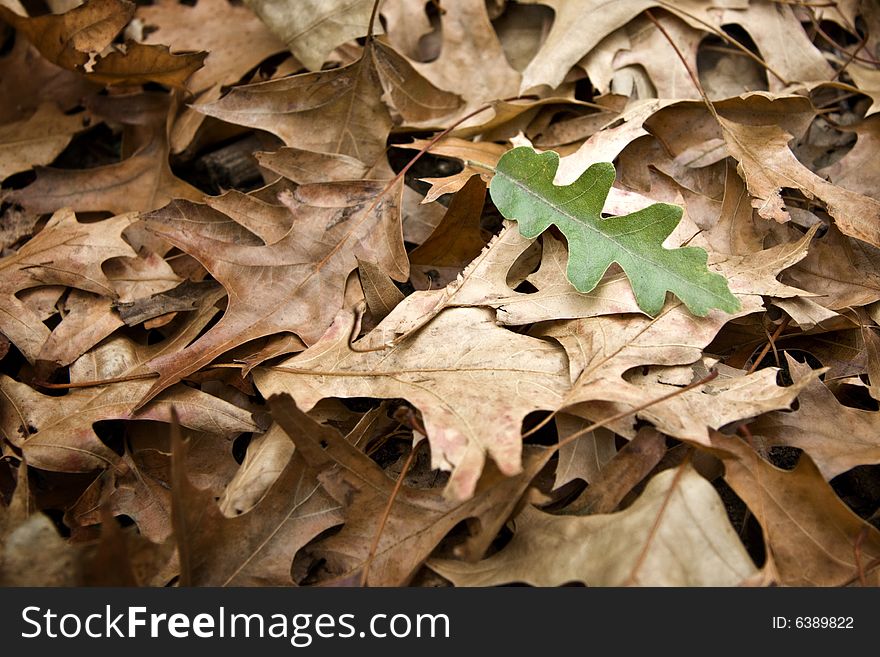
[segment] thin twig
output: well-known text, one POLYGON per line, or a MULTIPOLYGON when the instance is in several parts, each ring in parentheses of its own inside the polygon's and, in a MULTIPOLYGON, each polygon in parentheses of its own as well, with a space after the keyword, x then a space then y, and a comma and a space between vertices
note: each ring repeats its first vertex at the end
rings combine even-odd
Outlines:
POLYGON ((650 9, 644 12, 649 19, 661 32, 675 52, 681 62, 682 63, 705 104, 714 118, 718 121, 718 116, 713 104, 707 95, 700 82, 696 73, 691 68, 683 54, 667 31, 662 25, 654 16, 650 9))
POLYGON ((363 566, 361 581, 361 587, 367 586, 369 571, 376 554, 382 533, 389 517, 395 500, 402 486, 406 475, 413 461, 416 454, 422 443, 412 447, 409 454, 397 479, 394 487, 383 512, 372 544, 363 566))
POLYGON ((787 316, 776 329, 762 350, 753 362, 746 374, 751 374, 755 372, 761 361, 766 355, 772 347, 776 352, 775 341, 779 338, 781 334, 787 327, 791 320, 791 316, 787 316))
POLYGON ((790 83, 784 78, 760 57, 733 38, 721 29, 705 21, 698 16, 684 10, 675 4, 671 4, 662 0, 657 0, 657 4, 665 8, 672 13, 684 15, 705 27, 709 31, 730 44, 742 52, 761 66, 775 77, 784 85, 788 85, 790 83))

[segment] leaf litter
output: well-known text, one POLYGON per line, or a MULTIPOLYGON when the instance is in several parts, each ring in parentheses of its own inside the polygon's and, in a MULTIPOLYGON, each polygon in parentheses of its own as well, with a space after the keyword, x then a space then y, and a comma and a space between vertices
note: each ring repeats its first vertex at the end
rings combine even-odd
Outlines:
POLYGON ((7 585, 247 585, 479 586, 504 584, 618 586, 877 585, 880 572, 880 176, 876 162, 880 16, 867 2, 815 4, 755 0, 600 2, 594 0, 277 2, 87 0, 57 5, 57 14, 0 2, 0 90, 15 101, 0 108, 0 583, 7 585))

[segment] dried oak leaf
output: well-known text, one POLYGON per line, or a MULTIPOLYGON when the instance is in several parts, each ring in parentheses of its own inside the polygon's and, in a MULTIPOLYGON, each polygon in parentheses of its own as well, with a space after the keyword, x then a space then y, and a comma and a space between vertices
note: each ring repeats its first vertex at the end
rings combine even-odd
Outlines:
POLYGON ((845 130, 845 132, 854 132, 857 136, 857 141, 850 151, 833 164, 819 171, 833 183, 855 192, 880 200, 880 171, 875 165, 875 156, 880 148, 880 116, 875 116, 845 130))
MULTIPOLYGON (((880 413, 848 407, 841 404, 822 381, 813 378, 809 385, 800 392, 798 410, 789 412, 781 411, 766 414, 749 425, 753 435, 765 438, 770 445, 786 445, 802 449, 808 454, 824 477, 829 480, 857 466, 880 463, 880 413)), ((811 371, 808 365, 799 363, 786 354, 786 359, 793 375, 802 377, 811 371)))
POLYGON ((297 449, 275 482, 251 510, 235 517, 227 518, 221 512, 211 491, 198 489, 188 478, 186 471, 186 444, 182 442, 179 433, 172 430, 172 516, 181 569, 180 585, 217 586, 273 586, 292 585, 291 572, 293 557, 300 548, 325 530, 341 523, 340 505, 324 491, 317 479, 320 469, 307 462, 297 449))
POLYGON ((149 83, 156 83, 183 89, 188 78, 201 67, 208 53, 204 52, 175 54, 165 45, 148 45, 136 42, 128 42, 123 49, 116 49, 97 60, 92 69, 88 74, 88 79, 107 85, 134 86, 149 83))
POLYGON ((632 506, 621 512, 580 517, 551 515, 528 505, 516 519, 514 538, 498 553, 476 564, 436 559, 428 562, 429 567, 459 586, 489 586, 518 582, 539 586, 556 586, 579 581, 589 586, 734 586, 756 573, 756 568, 730 523, 720 497, 713 487, 687 463, 678 468, 666 470, 655 476, 632 506))
POLYGON ((49 14, 37 17, 20 16, 0 5, 0 17, 28 39, 47 60, 69 70, 82 70, 91 55, 99 53, 109 46, 116 36, 134 15, 135 4, 126 0, 90 0, 62 14, 49 14))
POLYGON ((57 155, 61 153, 76 133, 83 129, 85 116, 81 114, 66 115, 51 103, 44 103, 27 119, 0 126, 0 180, 19 172, 28 170, 34 166, 47 164, 54 160, 57 155))
POLYGON ((815 293, 813 301, 828 309, 841 311, 849 307, 859 307, 880 300, 880 249, 861 241, 847 237, 832 224, 822 237, 814 240, 807 255, 803 260, 784 272, 780 278, 783 282, 815 293))
MULTIPOLYGON (((815 380, 818 374, 802 373, 788 386, 777 385, 777 368, 766 368, 751 374, 721 365, 716 365, 721 374, 717 379, 650 406, 634 414, 632 418, 623 419, 609 426, 622 435, 634 436, 636 419, 649 422, 664 434, 699 445, 710 445, 709 432, 734 422, 756 417, 768 412, 789 408, 797 396, 815 380)), ((595 381, 580 388, 580 381, 575 384, 572 399, 593 398, 589 403, 576 403, 568 408, 566 412, 592 419, 600 419, 648 404, 652 401, 679 391, 683 383, 689 383, 700 376, 694 371, 683 381, 663 381, 664 368, 658 368, 644 377, 630 376, 628 380, 615 380, 595 381)))
MULTIPOLYGON (((324 487, 344 508, 345 521, 341 531, 311 547, 309 552, 326 560, 328 569, 336 579, 364 581, 364 569, 368 568, 365 581, 368 586, 405 586, 419 567, 451 529, 468 517, 480 518, 480 533, 484 539, 494 537, 519 501, 527 486, 553 454, 545 448, 525 454, 523 470, 516 477, 504 476, 493 469, 482 476, 472 497, 466 501, 446 499, 435 489, 418 490, 403 485, 395 498, 374 552, 372 548, 395 484, 378 465, 334 429, 318 424, 299 409, 288 395, 275 395, 269 400, 274 418, 297 443, 297 451, 314 467, 322 470, 318 477, 324 487)), ((481 552, 476 539, 470 546, 471 551, 481 552)))
POLYGON ((358 258, 375 262, 397 281, 405 281, 409 272, 400 228, 399 205, 402 182, 380 197, 387 184, 383 181, 352 181, 297 186, 280 193, 287 207, 275 206, 286 217, 288 228, 281 239, 269 245, 237 222, 207 206, 176 200, 161 210, 144 216, 151 231, 197 259, 229 293, 229 303, 221 320, 194 343, 178 353, 168 353, 152 361, 148 367, 161 374, 141 403, 229 350, 247 341, 281 332, 293 332, 308 344, 316 342, 343 306, 346 278, 358 267, 358 258))
POLYGON ((47 60, 25 39, 15 39, 10 51, 0 57, 0 98, 15 98, 15 103, 5 103, 0 109, 0 124, 23 120, 43 103, 52 103, 64 111, 71 111, 81 104, 82 98, 100 90, 99 86, 87 80, 84 76, 57 66, 47 60))
MULTIPOLYGON (((64 396, 50 397, 4 375, 0 381, 3 435, 20 449, 33 467, 60 472, 85 472, 117 466, 121 458, 100 440, 94 429, 94 422, 112 419, 169 421, 171 406, 178 410, 183 425, 197 430, 221 433, 260 431, 248 412, 228 402, 182 384, 168 391, 148 405, 136 411, 135 404, 151 386, 151 379, 138 379, 72 390, 64 396)), ((70 368, 70 382, 77 383, 129 377, 150 372, 143 367, 146 362, 167 351, 174 352, 195 337, 215 314, 215 298, 206 300, 201 309, 170 338, 154 345, 142 346, 121 335, 111 338, 78 359, 70 368)))
POLYGON ((442 43, 439 57, 428 63, 413 62, 412 67, 439 88, 459 95, 465 99, 468 108, 472 110, 485 103, 517 95, 521 78, 520 73, 510 65, 486 10, 484 0, 454 0, 443 5, 441 20, 442 43))
MULTIPOLYGON (((186 81, 186 88, 195 95, 197 102, 205 103, 219 99, 222 86, 236 84, 250 71, 271 55, 285 50, 285 46, 248 8, 225 2, 201 2, 191 7, 173 0, 161 0, 148 6, 139 5, 136 15, 150 31, 143 36, 143 43, 154 45, 168 44, 179 51, 204 51, 209 53, 203 67, 195 71, 186 81)), ((189 146, 205 116, 188 106, 173 123, 170 140, 173 152, 181 152, 189 146)))
POLYGON ((219 101, 195 107, 202 113, 228 122, 269 131, 283 140, 286 145, 310 151, 351 156, 368 165, 375 163, 385 151, 387 138, 392 125, 392 117, 382 97, 384 88, 404 119, 418 122, 433 120, 457 110, 460 104, 457 96, 437 89, 421 78, 403 58, 381 41, 368 39, 359 60, 342 67, 236 87, 219 101))
POLYGON ((447 285, 476 257, 480 254, 487 241, 487 233, 480 228, 480 222, 486 195, 486 185, 477 177, 472 177, 461 190, 455 193, 441 222, 428 239, 410 253, 411 273, 413 284, 419 289, 429 289, 447 285))
MULTIPOLYGON (((712 440, 724 462, 726 481, 747 505, 762 527, 768 556, 772 556, 784 586, 839 586, 858 581, 860 573, 880 557, 880 531, 860 518, 840 500, 809 457, 804 453, 793 471, 782 470, 765 461, 741 439, 714 433, 712 440)), ((880 585, 880 573, 874 569, 864 573, 867 585, 874 586, 880 585)))
MULTIPOLYGON (((324 397, 358 397, 405 398, 422 412, 432 452, 432 466, 452 471, 446 493, 452 499, 465 500, 472 495, 488 454, 505 476, 521 472, 521 422, 531 411, 555 409, 569 388, 568 367, 563 353, 551 343, 511 332, 494 324, 492 311, 479 308, 446 309, 414 335, 385 351, 353 352, 349 342, 355 318, 341 314, 320 341, 301 354, 270 369, 256 369, 253 376, 262 394, 292 393, 301 409, 308 410, 324 397)), ((408 306, 406 299, 397 308, 408 306)))
POLYGON ((19 16, 4 7, 0 7, 0 16, 28 38, 47 60, 64 68, 84 73, 91 80, 98 83, 134 85, 153 82, 182 88, 186 79, 201 66, 207 52, 173 55, 166 46, 153 46, 134 42, 126 44, 124 50, 114 49, 106 55, 100 54, 111 46, 115 37, 135 14, 135 4, 126 0, 89 0, 83 4, 62 14, 50 14, 33 18, 19 16), (90 56, 97 56, 96 61, 89 63, 90 56))
POLYGON ((169 151, 166 118, 172 110, 172 98, 165 94, 145 92, 141 93, 100 97, 90 100, 90 106, 97 115, 125 125, 123 160, 117 163, 79 170, 37 167, 37 179, 27 187, 9 193, 7 198, 33 212, 52 212, 62 207, 70 207, 79 212, 93 212, 108 211, 116 213, 154 210, 175 198, 202 199, 203 193, 172 174, 168 159, 169 151))
POLYGON ((366 35, 374 0, 300 0, 293 4, 285 0, 245 0, 247 4, 309 70, 318 71, 336 47, 346 42, 366 35))
POLYGON ((67 366, 112 333, 123 324, 118 314, 114 312, 112 299, 78 290, 71 290, 64 301, 62 321, 53 329, 37 356, 38 372, 42 374, 45 367, 51 372, 59 366, 67 366))
POLYGON ((284 51, 285 47, 248 8, 225 2, 201 2, 192 7, 173 0, 160 0, 148 6, 138 6, 136 15, 150 31, 144 35, 143 42, 149 45, 169 45, 177 50, 194 51, 206 51, 208 55, 203 67, 196 71, 187 81, 186 87, 196 95, 207 94, 215 101, 222 85, 234 85, 249 71, 273 54, 284 51))
POLYGON ((288 464, 294 452, 294 443, 277 423, 273 423, 265 433, 252 439, 249 444, 243 461, 218 501, 219 508, 225 516, 232 517, 251 510, 264 496, 269 489, 277 480, 288 464))
POLYGON ((523 92, 545 84, 553 89, 559 86, 571 68, 606 36, 627 23, 643 11, 657 4, 651 0, 639 0, 623 3, 611 3, 606 0, 526 0, 527 4, 538 3, 549 6, 554 10, 555 15, 551 31, 538 53, 525 69, 520 87, 523 92))
POLYGON ((777 125, 746 125, 719 116, 722 132, 730 153, 739 162, 738 169, 753 197, 752 204, 762 217, 783 223, 791 219, 780 194, 783 187, 799 189, 809 198, 816 198, 823 202, 841 232, 880 248, 880 201, 829 183, 800 163, 790 149, 788 143, 792 136, 777 125))
POLYGON ((117 294, 101 268, 102 262, 117 256, 135 256, 134 250, 121 238, 121 232, 135 220, 134 214, 121 215, 100 222, 80 224, 70 209, 62 209, 54 214, 42 231, 20 248, 16 254, 0 260, 0 309, 0 331, 13 342, 30 362, 34 362, 50 334, 42 319, 16 297, 20 291, 42 286, 65 285, 112 298, 117 294))

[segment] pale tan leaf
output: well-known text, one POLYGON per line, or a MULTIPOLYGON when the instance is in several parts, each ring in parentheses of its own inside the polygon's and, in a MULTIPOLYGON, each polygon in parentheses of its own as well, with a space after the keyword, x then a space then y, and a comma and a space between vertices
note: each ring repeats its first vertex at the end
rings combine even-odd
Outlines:
POLYGON ((722 501, 711 485, 688 464, 677 469, 667 470, 654 477, 634 504, 625 510, 614 514, 581 517, 555 516, 527 506, 517 518, 514 538, 498 554, 475 564, 436 559, 429 561, 429 566, 458 586, 487 586, 519 582, 540 586, 556 586, 572 582, 581 582, 589 586, 734 586, 756 573, 756 569, 727 518, 722 501))
POLYGON ((353 318, 341 315, 317 345, 271 369, 256 369, 253 375, 263 395, 286 393, 293 395, 301 409, 308 410, 324 397, 375 397, 408 399, 421 411, 432 448, 432 466, 453 471, 446 492, 451 498, 462 500, 471 497, 487 456, 491 457, 503 475, 512 475, 521 471, 521 426, 524 416, 535 410, 556 408, 570 385, 564 357, 560 349, 545 341, 515 334, 494 324, 492 312, 477 307, 445 310, 423 329, 398 345, 381 351, 355 352, 349 346, 353 318))
MULTIPOLYGON (((880 462, 880 413, 841 405, 827 386, 816 378, 798 394, 799 405, 797 411, 778 411, 764 415, 750 425, 753 435, 764 437, 769 445, 786 445, 802 449, 809 455, 823 476, 828 480, 859 465, 872 465, 880 462)), ((802 377, 810 372, 810 366, 796 362, 786 354, 786 360, 793 376, 802 377)))
POLYGON ((53 104, 47 103, 40 106, 34 114, 25 120, 0 126, 0 180, 20 171, 25 171, 36 165, 49 164, 67 145, 75 133, 83 129, 85 117, 81 114, 65 115, 53 104))
POLYGON ((43 324, 41 319, 14 295, 21 290, 37 287, 60 284, 111 297, 115 296, 114 288, 101 269, 101 263, 109 258, 135 255, 131 248, 121 237, 121 232, 135 220, 132 214, 121 215, 98 223, 81 224, 70 210, 59 210, 40 233, 21 248, 16 254, 0 260, 0 270, 2 274, 2 305, 4 312, 0 313, 0 331, 14 343, 29 360, 35 360, 49 335, 49 329, 43 324))
POLYGON ((872 198, 832 185, 799 163, 787 145, 792 136, 776 125, 746 125, 718 117, 731 155, 739 162, 739 171, 754 198, 752 204, 763 217, 785 223, 790 219, 781 197, 781 189, 787 187, 798 189, 811 198, 817 198, 825 203, 838 228, 845 234, 880 248, 880 202, 872 198))
POLYGON ((326 560, 328 569, 335 579, 376 586, 400 586, 408 583, 415 571, 451 529, 468 517, 479 517, 482 523, 481 536, 473 537, 468 548, 478 558, 482 555, 480 543, 494 536, 511 513, 533 478, 550 457, 550 450, 535 448, 525 450, 523 471, 514 476, 503 476, 492 467, 482 476, 472 497, 466 501, 445 499, 438 490, 422 490, 404 486, 397 492, 374 552, 372 548, 396 483, 382 469, 335 430, 318 425, 298 409, 289 397, 272 397, 270 401, 273 415, 288 433, 297 436, 297 451, 302 451, 311 466, 324 468, 319 478, 326 490, 345 507, 345 523, 340 532, 309 548, 326 560))
MULTIPOLYGON (((858 581, 860 569, 880 557, 880 531, 861 519, 841 501, 808 456, 802 455, 795 469, 788 471, 776 468, 765 461, 741 439, 715 434, 712 443, 722 451, 726 471, 725 479, 753 513, 763 529, 765 541, 784 586, 839 586, 858 581)), ((873 586, 880 584, 880 576, 875 569, 866 573, 867 584, 873 586)))
POLYGON ((367 35, 368 24, 373 4, 373 0, 298 0, 294 3, 283 0, 245 0, 247 4, 260 18, 290 49, 297 58, 311 71, 317 71, 336 47, 355 38, 367 35))

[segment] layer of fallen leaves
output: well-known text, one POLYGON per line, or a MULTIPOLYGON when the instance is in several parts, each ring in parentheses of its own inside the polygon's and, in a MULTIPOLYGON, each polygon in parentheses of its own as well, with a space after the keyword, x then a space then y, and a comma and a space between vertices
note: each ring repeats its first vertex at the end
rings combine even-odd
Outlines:
POLYGON ((880 585, 880 137, 880 8, 871 0, 801 3, 770 0, 519 0, 383 0, 370 32, 371 2, 48 0, 42 3, 0 3, 0 241, 0 583, 40 585, 589 585, 880 585), (568 186, 594 164, 613 161, 617 174, 601 216, 634 214, 656 203, 682 207, 683 217, 663 245, 705 249, 713 280, 725 276, 735 300, 697 316, 661 285, 650 316, 641 311, 625 273, 613 264, 588 293, 568 283, 570 231, 551 229, 531 240, 500 216, 486 192, 502 154, 519 145, 560 154, 554 183, 568 186))

